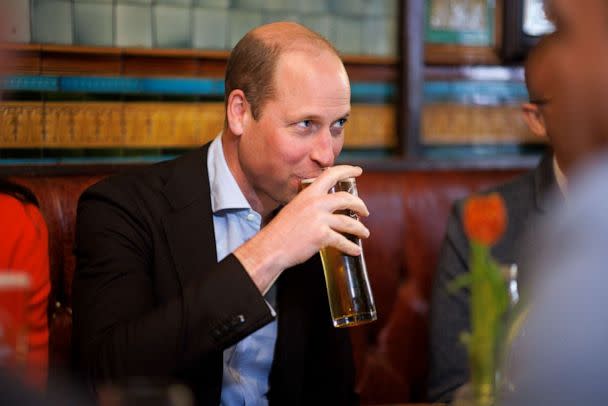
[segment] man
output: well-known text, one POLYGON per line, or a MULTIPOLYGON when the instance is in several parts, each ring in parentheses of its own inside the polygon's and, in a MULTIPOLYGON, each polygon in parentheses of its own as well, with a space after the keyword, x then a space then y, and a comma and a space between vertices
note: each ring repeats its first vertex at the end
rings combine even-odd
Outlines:
POLYGON ((501 394, 500 405, 565 405, 602 403, 608 394, 604 379, 608 371, 601 349, 607 334, 605 319, 606 251, 607 220, 605 207, 607 166, 606 143, 608 136, 608 117, 606 113, 605 100, 608 94, 608 83, 605 73, 608 66, 608 4, 602 0, 582 0, 578 2, 563 0, 552 0, 568 37, 561 58, 555 68, 559 70, 564 94, 569 102, 569 108, 562 117, 563 122, 579 133, 587 134, 586 142, 594 145, 593 153, 598 158, 586 160, 585 165, 577 164, 576 173, 570 175, 568 204, 560 208, 536 227, 535 237, 540 241, 540 248, 529 252, 531 266, 537 276, 529 289, 532 304, 514 332, 505 353, 507 361, 501 372, 511 382, 512 390, 501 394))
POLYGON ((570 176, 568 204, 555 207, 542 223, 535 225, 533 236, 539 242, 533 251, 527 252, 527 266, 534 270, 534 277, 529 286, 529 298, 518 314, 517 322, 512 324, 503 350, 504 358, 500 370, 501 380, 509 382, 509 391, 500 391, 498 404, 506 406, 567 405, 590 405, 602 403, 608 394, 605 378, 608 374, 608 364, 601 348, 608 334, 605 309, 608 304, 606 292, 608 251, 605 246, 608 236, 608 214, 605 203, 608 198, 606 179, 608 175, 608 156, 604 154, 597 159, 590 162, 570 176))
POLYGON ((182 157, 135 173, 102 181, 84 193, 78 207, 76 244, 77 268, 74 283, 74 341, 81 370, 93 386, 137 376, 176 380, 189 385, 198 404, 352 404, 358 402, 354 393, 353 368, 348 332, 332 327, 318 250, 329 245, 351 255, 360 255, 360 249, 341 234, 346 232, 365 239, 370 233, 359 221, 333 212, 347 208, 368 216, 367 208, 359 198, 346 193, 326 194, 339 179, 361 175, 360 167, 332 166, 343 145, 345 124, 350 111, 350 88, 346 71, 335 49, 323 38, 296 23, 274 23, 252 30, 236 45, 229 59, 226 74, 226 122, 223 134, 210 144, 182 157), (298 194, 301 179, 319 176, 315 182, 298 194))
MULTIPOLYGON (((526 82, 531 102, 523 105, 522 109, 526 123, 535 135, 548 138, 554 152, 544 157, 536 169, 512 181, 491 190, 499 193, 505 201, 508 218, 508 227, 503 237, 492 250, 492 255, 500 264, 522 264, 518 245, 528 230, 528 225, 535 222, 545 214, 557 190, 566 191, 568 173, 591 153, 588 143, 566 131, 566 127, 561 125, 563 111, 569 106, 563 102, 558 77, 553 70, 555 60, 562 50, 558 33, 543 39, 526 60, 526 82)), ((453 397, 455 391, 469 379, 467 351, 459 339, 461 332, 470 330, 469 311, 469 290, 461 290, 455 293, 448 292, 447 285, 458 276, 469 271, 468 261, 470 253, 469 242, 463 230, 462 217, 462 202, 457 202, 454 207, 448 223, 446 236, 441 249, 433 287, 431 303, 429 400, 449 402, 453 397)), ((518 281, 520 289, 525 289, 528 276, 526 269, 519 269, 518 281)))

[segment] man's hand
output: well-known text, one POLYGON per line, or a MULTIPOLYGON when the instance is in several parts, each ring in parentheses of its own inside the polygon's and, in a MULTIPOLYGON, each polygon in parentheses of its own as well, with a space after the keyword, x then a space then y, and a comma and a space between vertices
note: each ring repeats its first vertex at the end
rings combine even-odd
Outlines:
POLYGON ((283 208, 275 218, 254 237, 236 250, 234 254, 242 264, 262 293, 266 292, 283 270, 306 261, 324 247, 331 246, 349 255, 356 256, 361 254, 360 247, 342 235, 343 232, 361 238, 368 238, 369 230, 359 221, 343 214, 333 214, 338 210, 351 210, 362 216, 369 216, 367 208, 360 198, 345 192, 328 194, 328 190, 342 179, 359 176, 362 172, 361 168, 342 165, 327 169, 309 186, 301 192, 288 204, 283 208))

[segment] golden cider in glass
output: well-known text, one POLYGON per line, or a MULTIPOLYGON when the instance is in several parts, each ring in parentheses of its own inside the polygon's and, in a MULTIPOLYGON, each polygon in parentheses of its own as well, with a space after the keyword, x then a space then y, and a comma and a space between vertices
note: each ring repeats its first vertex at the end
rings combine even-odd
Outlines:
MULTIPOLYGON (((369 281, 363 253, 359 256, 353 256, 347 255, 332 247, 327 247, 320 250, 324 271, 329 303, 334 327, 350 327, 373 321, 377 319, 376 309, 369 281)), ((350 178, 339 181, 328 193, 344 191, 357 195, 355 178, 350 178)), ((358 219, 357 214, 349 210, 343 210, 336 212, 358 219)), ((361 247, 360 239, 351 235, 345 235, 348 239, 361 247)), ((302 189, 314 181, 314 179, 302 180, 302 189)))

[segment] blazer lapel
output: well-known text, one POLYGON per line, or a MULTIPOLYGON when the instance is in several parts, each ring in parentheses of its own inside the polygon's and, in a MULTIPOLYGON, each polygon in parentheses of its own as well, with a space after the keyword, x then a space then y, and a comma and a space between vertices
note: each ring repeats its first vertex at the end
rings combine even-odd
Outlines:
POLYGON ((163 224, 174 264, 175 264, 182 289, 193 274, 204 271, 209 263, 217 262, 211 204, 210 199, 210 190, 206 160, 209 143, 202 148, 179 158, 173 172, 165 186, 163 192, 171 206, 172 210, 163 220, 163 224))

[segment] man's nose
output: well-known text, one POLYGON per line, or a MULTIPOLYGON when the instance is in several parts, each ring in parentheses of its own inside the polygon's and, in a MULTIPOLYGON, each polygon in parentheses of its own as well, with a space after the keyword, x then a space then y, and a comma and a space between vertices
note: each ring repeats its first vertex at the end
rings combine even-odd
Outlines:
POLYGON ((316 162, 317 162, 320 167, 329 167, 334 165, 335 156, 333 146, 334 141, 332 136, 329 130, 319 133, 316 138, 315 142, 311 151, 311 159, 316 162))

